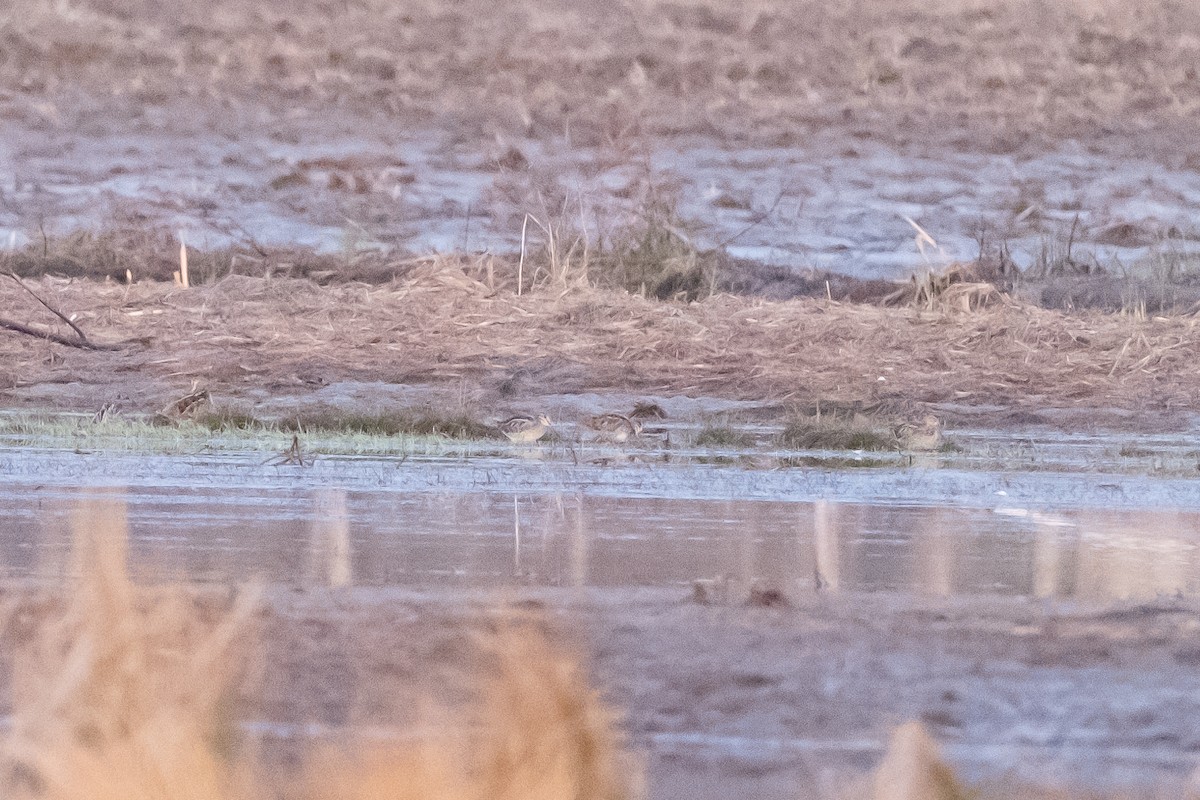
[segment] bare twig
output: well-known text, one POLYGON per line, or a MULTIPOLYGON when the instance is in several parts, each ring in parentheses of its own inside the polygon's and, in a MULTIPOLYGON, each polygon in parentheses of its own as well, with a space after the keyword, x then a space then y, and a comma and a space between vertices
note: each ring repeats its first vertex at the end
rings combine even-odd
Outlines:
POLYGON ((289 465, 308 466, 312 464, 311 456, 306 464, 298 434, 294 434, 291 445, 278 455, 268 460, 265 464, 274 466, 289 465))
POLYGON ((24 283, 16 273, 9 270, 0 270, 0 275, 9 277, 44 307, 64 322, 75 332, 77 339, 73 339, 55 333, 34 328, 8 319, 0 318, 0 327, 10 330, 68 346, 92 350, 113 350, 120 349, 120 345, 99 344, 92 342, 76 323, 43 299, 24 283))
MULTIPOLYGON (((785 185, 778 193, 769 208, 759 214, 747 225, 736 233, 717 244, 715 250, 721 250, 761 224, 772 216, 785 196, 789 193, 790 185, 785 185)), ((802 198, 797 213, 803 210, 807 198, 802 198)))
POLYGON ((21 323, 4 318, 0 318, 0 328, 43 339, 59 344, 82 349, 101 350, 114 350, 119 348, 111 345, 98 345, 89 341, 82 341, 63 336, 59 334, 30 327, 21 323))

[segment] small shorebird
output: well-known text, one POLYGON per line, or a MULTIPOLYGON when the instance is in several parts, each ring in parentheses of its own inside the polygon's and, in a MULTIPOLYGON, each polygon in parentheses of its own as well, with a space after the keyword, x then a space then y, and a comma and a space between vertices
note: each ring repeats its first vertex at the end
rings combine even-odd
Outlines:
POLYGON ((496 427, 511 441, 519 443, 529 443, 536 442, 544 436, 552 425, 551 421, 544 413, 535 417, 523 415, 514 416, 498 423, 496 427))
POLYGON ((153 416, 154 424, 168 425, 177 423, 181 420, 195 417, 204 406, 212 404, 208 388, 198 389, 194 382, 191 392, 183 397, 169 403, 153 416))
POLYGON ((628 415, 630 419, 636 420, 643 419, 652 419, 661 420, 666 418, 667 414, 661 406, 652 402, 639 401, 635 403, 633 411, 628 415))
POLYGON ((932 414, 927 414, 922 417, 919 424, 908 422, 897 425, 893 429, 899 449, 906 451, 930 451, 935 450, 942 444, 942 420, 932 414))
POLYGON ((588 418, 584 423, 586 427, 596 432, 596 438, 618 443, 626 442, 631 436, 639 436, 642 431, 642 423, 637 419, 618 413, 606 413, 588 418))

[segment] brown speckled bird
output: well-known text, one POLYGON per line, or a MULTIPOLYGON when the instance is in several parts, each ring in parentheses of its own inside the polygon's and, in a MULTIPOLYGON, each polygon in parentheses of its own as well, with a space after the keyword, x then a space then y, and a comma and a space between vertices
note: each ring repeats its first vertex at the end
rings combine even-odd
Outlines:
POLYGON ((497 424, 497 428, 511 441, 519 443, 529 443, 536 442, 544 436, 552 425, 551 420, 544 414, 535 416, 520 415, 511 417, 497 424))
POLYGON ((585 426, 596 433, 596 438, 618 443, 626 442, 631 436, 635 437, 641 434, 642 426, 640 421, 619 413, 606 413, 588 418, 584 421, 585 426))
POLYGON ((908 422, 897 425, 893 429, 899 449, 906 451, 932 451, 938 449, 942 442, 942 435, 943 421, 933 414, 925 414, 919 424, 908 422))
POLYGON ((659 404, 653 402, 639 401, 635 403, 633 411, 628 415, 630 419, 639 420, 645 420, 649 419, 662 420, 667 418, 667 414, 659 404))

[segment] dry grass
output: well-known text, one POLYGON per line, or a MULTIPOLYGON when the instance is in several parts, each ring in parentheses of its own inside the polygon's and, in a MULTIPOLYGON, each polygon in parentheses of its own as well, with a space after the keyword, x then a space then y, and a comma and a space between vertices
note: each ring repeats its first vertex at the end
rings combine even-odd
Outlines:
POLYGON ((949 766, 944 761, 936 744, 926 728, 918 722, 910 722, 896 728, 891 734, 884 758, 871 779, 870 800, 966 800, 971 797, 949 766))
POLYGON ((79 508, 73 520, 74 562, 78 577, 61 612, 44 621, 15 652, 13 670, 13 727, 3 746, 4 797, 157 799, 162 797, 215 798, 249 797, 233 755, 238 739, 229 706, 243 654, 247 653, 256 594, 247 591, 216 619, 211 619, 184 588, 135 589, 125 568, 127 534, 122 506, 98 499, 79 508))
POLYGON ((613 713, 590 685, 576 658, 549 643, 543 631, 527 624, 504 622, 481 640, 481 675, 470 711, 461 719, 448 718, 444 712, 426 711, 426 729, 439 731, 433 737, 400 745, 367 747, 361 756, 349 756, 344 749, 320 755, 301 795, 312 800, 331 796, 353 800, 408 798, 479 800, 559 800, 564 797, 594 800, 624 800, 643 795, 639 765, 628 756, 613 713))
MULTIPOLYGON (((2 253, 0 266, 26 277, 48 274, 63 277, 87 277, 121 282, 150 280, 173 282, 173 273, 179 269, 179 243, 175 233, 137 221, 132 223, 115 220, 101 232, 80 231, 67 235, 45 235, 31 241, 27 246, 2 253)), ((307 278, 317 283, 358 281, 387 282, 406 275, 423 264, 424 260, 390 255, 376 251, 324 254, 302 247, 266 247, 251 242, 225 248, 209 249, 188 248, 191 285, 212 283, 230 275, 245 275, 307 278)))
POLYGON ((940 271, 928 271, 920 275, 914 275, 910 281, 883 300, 884 305, 907 306, 926 311, 968 312, 1005 302, 1007 298, 991 282, 974 279, 971 267, 957 264, 940 271))
MULTIPOLYGON (((53 347, 13 335, 0 336, 0 386, 80 382, 62 404, 93 411, 120 393, 133 398, 123 411, 154 410, 201 379, 218 405, 239 400, 243 392, 260 386, 285 394, 303 385, 349 380, 444 386, 449 402, 479 407, 544 391, 569 392, 617 390, 649 394, 691 394, 788 402, 909 400, 1038 408, 1113 408, 1166 412, 1189 407, 1200 385, 1200 363, 1190 356, 1200 344, 1195 317, 1148 318, 1049 311, 1009 302, 970 313, 883 308, 815 300, 774 302, 720 295, 694 304, 655 302, 621 293, 585 289, 524 295, 493 291, 445 259, 438 269, 393 285, 319 287, 306 281, 229 278, 216 285, 183 291, 160 285, 119 286, 42 280, 33 287, 76 319, 94 340, 134 342, 117 353, 73 353, 64 362, 53 347)), ((17 287, 0 287, 0 299, 14 316, 44 319, 17 287)))
POLYGON ((392 746, 372 748, 356 741, 353 727, 343 733, 348 750, 317 752, 295 779, 281 780, 277 767, 269 770, 239 734, 238 679, 257 647, 251 626, 258 606, 257 594, 249 590, 217 612, 183 585, 147 589, 133 585, 126 570, 127 532, 122 505, 98 498, 79 507, 72 521, 74 565, 79 576, 62 604, 54 603, 28 635, 18 637, 13 663, 13 727, 0 744, 0 794, 6 798, 60 800, 237 800, 255 798, 397 798, 510 800, 623 800, 640 795, 639 769, 628 754, 614 714, 592 686, 574 653, 553 644, 536 621, 502 620, 481 635, 471 697, 463 710, 430 703, 422 733, 392 746), (346 756, 352 743, 362 757, 346 756))

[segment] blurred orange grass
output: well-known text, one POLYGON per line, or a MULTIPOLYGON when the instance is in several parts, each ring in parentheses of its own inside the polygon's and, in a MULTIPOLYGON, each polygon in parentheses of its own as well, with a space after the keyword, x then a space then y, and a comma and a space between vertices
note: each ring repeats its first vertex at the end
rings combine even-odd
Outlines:
MULTIPOLYGON (((130 579, 126 564, 128 531, 123 504, 115 496, 91 495, 77 507, 71 521, 75 578, 66 597, 16 648, 13 661, 13 726, 1 749, 0 795, 16 799, 231 800, 263 797, 496 799, 583 798, 621 800, 642 795, 641 771, 628 753, 614 714, 591 686, 575 654, 553 644, 533 620, 503 619, 479 637, 480 661, 475 704, 465 712, 433 710, 424 715, 435 734, 373 747, 315 749, 295 780, 269 779, 256 754, 241 741, 233 700, 238 680, 257 644, 252 621, 262 605, 258 589, 244 589, 214 618, 186 586, 138 587, 130 579)), ((9 604, 3 619, 11 624, 15 606, 9 604)), ((352 728, 344 740, 354 743, 352 728)))

